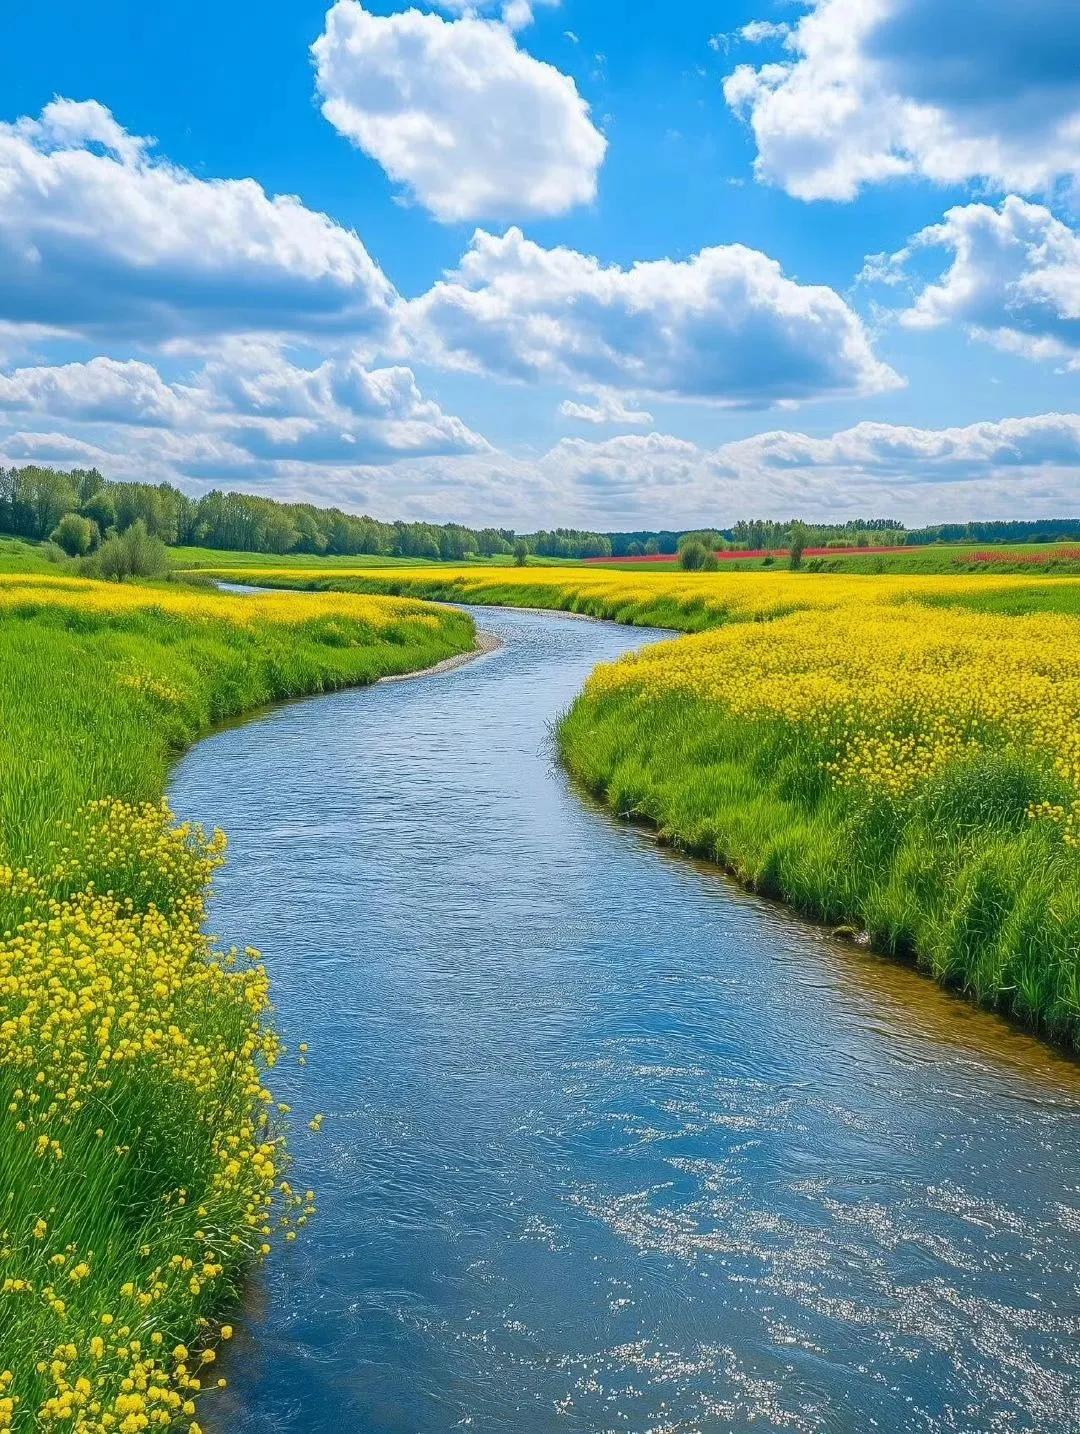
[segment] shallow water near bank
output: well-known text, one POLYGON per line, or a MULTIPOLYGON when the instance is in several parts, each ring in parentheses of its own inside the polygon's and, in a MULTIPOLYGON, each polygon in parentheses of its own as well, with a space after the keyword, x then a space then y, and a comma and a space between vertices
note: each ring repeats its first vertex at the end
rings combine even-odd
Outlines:
POLYGON ((208 1430, 547 1434, 551 1431, 888 1431, 1053 1434, 1080 1429, 1080 1071, 1073 1063, 903 968, 858 951, 614 820, 578 793, 554 763, 547 727, 595 666, 658 635, 538 614, 486 609, 475 614, 506 646, 455 672, 290 704, 203 741, 178 764, 170 792, 176 811, 230 832, 230 858, 211 907, 216 932, 266 953, 286 1040, 311 1044, 305 1070, 292 1057, 275 1073, 274 1090, 297 1109, 296 1183, 318 1189, 318 1217, 258 1278, 225 1365, 230 1391, 207 1400, 199 1419, 208 1430), (321 1135, 303 1128, 312 1111, 327 1112, 321 1135))

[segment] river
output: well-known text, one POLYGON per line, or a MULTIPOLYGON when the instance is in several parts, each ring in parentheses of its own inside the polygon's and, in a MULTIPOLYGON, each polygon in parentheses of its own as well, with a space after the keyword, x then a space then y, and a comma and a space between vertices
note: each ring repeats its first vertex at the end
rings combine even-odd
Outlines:
POLYGON ((1080 1073, 1077 1066, 907 970, 852 947, 615 821, 577 791, 555 764, 547 728, 594 667, 657 635, 550 615, 483 609, 477 621, 504 641, 502 650, 453 672, 288 704, 200 742, 176 767, 170 795, 177 812, 229 831, 231 856, 212 903, 212 927, 224 939, 261 947, 272 971, 280 1024, 293 1050, 272 1083, 297 1110, 297 1183, 317 1187, 319 1215, 257 1278, 224 1366, 231 1385, 199 1414, 212 1434, 324 1431, 340 1434, 603 1434, 962 1431, 967 1434, 1063 1434, 1080 1429, 1080 1073), (312 1111, 327 1114, 321 1134, 306 1131, 312 1111))

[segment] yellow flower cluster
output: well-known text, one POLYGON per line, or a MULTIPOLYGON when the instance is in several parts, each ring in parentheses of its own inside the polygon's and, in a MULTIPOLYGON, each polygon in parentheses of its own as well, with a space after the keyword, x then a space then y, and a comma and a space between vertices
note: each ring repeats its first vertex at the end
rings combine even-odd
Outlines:
MULTIPOLYGON (((156 587, 98 582, 73 577, 0 573, 0 616, 35 616, 43 610, 78 612, 80 623, 96 615, 111 622, 126 614, 154 611, 188 621, 212 621, 224 619, 240 627, 266 622, 293 625, 309 621, 330 622, 336 617, 362 624, 376 634, 385 630, 405 617, 422 620, 421 626, 438 627, 438 619, 412 601, 370 597, 346 593, 299 593, 271 592, 246 595, 241 602, 234 595, 176 584, 156 587)), ((135 686, 145 685, 147 677, 135 674, 135 686)))
POLYGON ((219 952, 203 930, 205 891, 223 855, 224 837, 174 823, 166 805, 91 804, 78 826, 61 833, 39 873, 0 866, 0 1103, 5 1159, 0 1181, 0 1426, 128 1433, 188 1420, 213 1355, 213 1330, 203 1314, 232 1292, 239 1269, 266 1252, 273 1226, 304 1222, 314 1205, 283 1180, 284 1150, 271 1122, 272 1097, 263 1080, 281 1053, 268 1019, 268 980, 255 952, 219 952), (201 1327, 205 1337, 197 1355, 169 1344, 170 1332, 201 1327))
POLYGON ((642 571, 586 566, 530 566, 526 568, 438 565, 428 567, 328 568, 263 568, 220 570, 219 576, 237 582, 267 583, 346 584, 354 591, 430 594, 448 592, 466 602, 502 601, 517 590, 525 602, 542 600, 542 605, 616 617, 663 604, 674 616, 703 616, 710 622, 767 620, 798 610, 832 610, 867 601, 900 603, 923 597, 942 599, 979 593, 990 594, 1069 584, 1069 579, 983 575, 976 585, 970 576, 852 575, 773 571, 714 572, 642 571))
POLYGON ((692 637, 656 645, 596 671, 585 691, 595 698, 627 691, 651 700, 675 692, 715 702, 741 718, 777 720, 806 736, 835 782, 901 799, 955 759, 988 750, 1023 750, 1054 774, 1076 799, 1070 804, 1033 805, 1030 816, 1056 820, 1070 844, 1080 836, 1080 624, 1072 617, 1048 613, 1015 618, 905 601, 862 579, 853 595, 844 582, 845 600, 831 603, 827 618, 816 605, 767 622, 738 622, 692 637))

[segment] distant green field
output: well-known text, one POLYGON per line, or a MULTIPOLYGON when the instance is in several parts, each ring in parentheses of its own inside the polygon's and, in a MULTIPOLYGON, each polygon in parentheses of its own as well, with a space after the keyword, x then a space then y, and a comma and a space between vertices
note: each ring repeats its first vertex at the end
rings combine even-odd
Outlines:
POLYGON ((386 566, 398 567, 425 564, 421 559, 393 558, 377 555, 334 556, 307 554, 279 555, 182 546, 170 549, 170 556, 177 568, 186 569, 239 567, 250 568, 259 567, 332 568, 353 569, 386 566))
MULTIPOLYGON (((852 574, 985 574, 1080 575, 1080 557, 1054 557, 1055 552, 1080 552, 1080 545, 1069 543, 999 545, 980 544, 958 545, 931 545, 890 553, 841 553, 804 558, 804 570, 852 574), (993 553, 994 561, 976 562, 976 554, 993 553)), ((766 558, 720 559, 720 572, 788 568, 788 557, 779 554, 771 562, 766 558)), ((679 567, 674 557, 667 561, 612 560, 585 565, 634 571, 672 571, 679 567)))
MULTIPOLYGON (((850 574, 1020 574, 1036 576, 1080 575, 1080 544, 1055 544, 977 545, 936 545, 889 553, 861 553, 805 557, 804 571, 850 574), (977 562, 976 554, 992 553, 992 562, 977 562)), ((170 557, 177 570, 272 569, 361 571, 380 568, 420 567, 438 570, 445 567, 507 568, 513 565, 512 557, 504 555, 463 563, 443 564, 425 559, 363 554, 343 556, 307 554, 278 555, 183 546, 170 549, 170 557)), ((49 545, 0 536, 0 572, 32 573, 56 571, 49 545)), ((634 560, 587 561, 530 556, 530 567, 600 568, 655 573, 678 570, 676 559, 645 562, 634 560)), ((773 559, 720 559, 720 572, 788 570, 788 559, 781 554, 773 559)))

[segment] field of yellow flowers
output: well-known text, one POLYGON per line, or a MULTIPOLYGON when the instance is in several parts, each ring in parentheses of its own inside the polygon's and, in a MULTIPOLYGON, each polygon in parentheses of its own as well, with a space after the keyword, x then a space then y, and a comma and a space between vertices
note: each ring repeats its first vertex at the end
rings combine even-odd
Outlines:
POLYGON ((206 896, 225 838, 175 821, 161 799, 170 758, 213 723, 272 700, 421 668, 473 646, 473 624, 457 612, 427 610, 414 602, 346 596, 232 597, 206 592, 105 585, 70 578, 0 576, 0 1430, 134 1431, 175 1427, 195 1429, 197 1393, 215 1382, 215 1345, 232 1332, 218 1321, 244 1270, 307 1219, 312 1200, 289 1186, 283 1132, 286 1112, 274 1103, 266 1082, 282 1052, 271 1019, 268 978, 255 952, 219 951, 204 930, 206 896))
POLYGON ((571 768, 619 812, 651 820, 671 840, 719 860, 747 883, 827 920, 867 931, 877 948, 914 958, 942 982, 1072 1044, 1080 1043, 1080 626, 1075 591, 1047 591, 1040 611, 1031 591, 956 593, 937 584, 906 592, 870 578, 836 602, 802 607, 765 622, 734 622, 700 635, 654 646, 596 672, 560 728, 561 749, 571 768))
POLYGON ((914 959, 942 982, 1072 1044, 1080 1044, 1080 584, 1070 579, 823 575, 785 572, 726 574, 641 573, 579 568, 439 568, 364 573, 263 571, 254 581, 559 609, 699 634, 662 644, 598 671, 559 728, 560 750, 571 769, 619 812, 651 821, 671 841, 721 862, 745 882, 831 922, 868 933, 877 948, 914 959))

